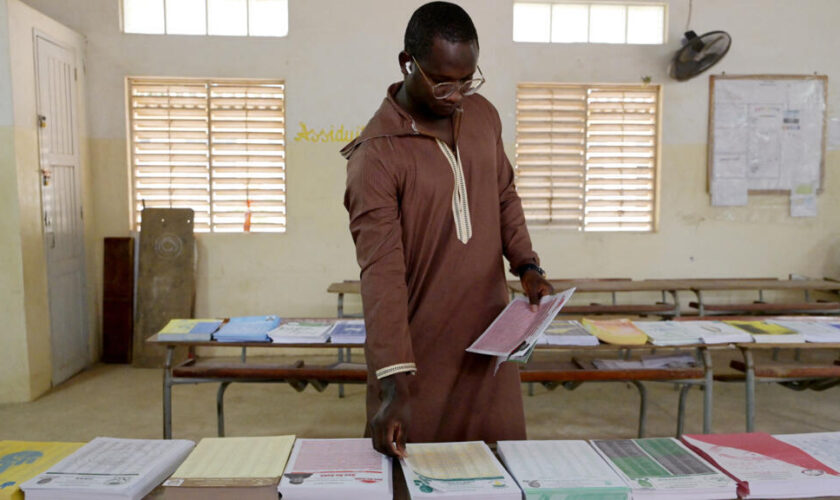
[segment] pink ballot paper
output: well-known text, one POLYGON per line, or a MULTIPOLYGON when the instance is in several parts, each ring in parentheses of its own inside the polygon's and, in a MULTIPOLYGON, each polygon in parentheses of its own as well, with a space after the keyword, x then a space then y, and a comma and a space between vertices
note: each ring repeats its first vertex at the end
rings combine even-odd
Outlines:
POLYGON ((519 353, 529 353, 556 315, 568 301, 575 289, 572 288, 558 294, 543 297, 536 312, 530 311, 530 305, 527 298, 518 297, 511 301, 475 342, 465 350, 469 352, 497 356, 501 361, 517 359, 519 353))
POLYGON ((742 434, 727 434, 683 435, 681 438, 685 444, 738 482, 738 494, 740 498, 798 498, 833 495, 840 492, 840 477, 836 471, 803 450, 764 433, 744 433, 742 434))

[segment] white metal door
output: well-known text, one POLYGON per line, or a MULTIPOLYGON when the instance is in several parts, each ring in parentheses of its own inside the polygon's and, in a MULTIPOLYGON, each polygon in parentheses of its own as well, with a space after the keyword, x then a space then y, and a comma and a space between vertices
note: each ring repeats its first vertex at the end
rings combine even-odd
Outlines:
POLYGON ((38 105, 40 158, 42 173, 42 206, 48 277, 52 360, 52 381, 54 385, 67 379, 85 367, 89 361, 88 333, 86 315, 83 232, 76 104, 76 71, 74 51, 54 43, 41 34, 36 34, 37 101, 38 105))

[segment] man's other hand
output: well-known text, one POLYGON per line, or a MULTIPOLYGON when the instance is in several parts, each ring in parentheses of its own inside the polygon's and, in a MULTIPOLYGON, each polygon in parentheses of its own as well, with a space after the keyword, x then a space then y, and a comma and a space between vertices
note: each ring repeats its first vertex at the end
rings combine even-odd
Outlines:
POLYGON ((381 404, 379 409, 371 421, 371 433, 374 449, 388 456, 402 458, 407 454, 405 446, 411 414, 409 398, 408 379, 409 375, 405 373, 400 373, 380 379, 380 396, 381 404))
POLYGON ((536 269, 529 269, 520 275, 520 280, 524 291, 529 300, 532 311, 537 311, 541 297, 554 294, 554 288, 536 269))

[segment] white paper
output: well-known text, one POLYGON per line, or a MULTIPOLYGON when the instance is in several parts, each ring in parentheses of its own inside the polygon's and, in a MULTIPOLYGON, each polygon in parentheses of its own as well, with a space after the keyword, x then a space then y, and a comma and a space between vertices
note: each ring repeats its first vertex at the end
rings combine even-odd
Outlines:
POLYGON ((699 336, 681 325, 681 322, 667 321, 633 321, 633 324, 647 334, 652 344, 657 345, 675 345, 696 344, 701 343, 699 336))
POLYGON ((159 484, 176 469, 194 447, 194 442, 185 440, 156 440, 124 439, 97 437, 77 451, 51 467, 45 472, 22 484, 21 488, 29 496, 31 492, 40 495, 57 496, 62 490, 79 495, 83 494, 100 495, 107 494, 125 498, 139 499, 159 484))
POLYGON ((712 206, 744 206, 748 204, 748 186, 746 178, 733 178, 729 179, 711 179, 711 202, 712 206))
POLYGON ((806 183, 797 184, 790 192, 790 215, 793 217, 815 217, 817 214, 817 204, 816 183, 806 183))
POLYGON ((827 150, 840 150, 840 117, 833 117, 828 121, 827 142, 827 150))
POLYGON ((835 471, 840 472, 840 432, 824 432, 820 433, 811 433, 778 435, 774 435, 775 438, 792 445, 798 447, 835 471))
POLYGON ((528 497, 541 498, 562 498, 563 494, 571 496, 589 494, 593 499, 598 491, 609 490, 612 499, 620 498, 620 494, 624 492, 629 499, 629 489, 586 441, 552 441, 500 441, 497 446, 498 452, 505 464, 528 497))

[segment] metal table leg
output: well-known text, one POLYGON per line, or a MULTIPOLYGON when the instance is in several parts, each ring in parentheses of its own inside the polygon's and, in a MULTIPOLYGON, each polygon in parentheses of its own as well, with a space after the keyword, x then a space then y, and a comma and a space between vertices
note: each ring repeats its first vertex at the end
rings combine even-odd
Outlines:
POLYGON ((631 383, 638 389, 640 396, 640 408, 638 430, 638 437, 640 438, 644 437, 646 424, 647 400, 646 393, 646 389, 644 385, 640 382, 632 379, 631 383))
POLYGON ((172 345, 168 345, 166 353, 164 370, 163 385, 163 439, 171 439, 171 402, 172 380, 172 375, 171 371, 172 367, 172 361, 175 347, 172 345))
POLYGON ((704 367, 704 380, 703 389, 704 393, 703 410, 703 433, 707 434, 712 432, 713 387, 713 370, 712 359, 710 351, 704 347, 700 349, 704 367))
POLYGON ((227 381, 221 383, 217 392, 217 431, 218 437, 225 437, 224 422, 224 394, 227 388, 231 382, 227 381))
POLYGON ((684 428, 685 412, 685 402, 687 394, 691 387, 691 384, 682 384, 680 390, 678 404, 678 409, 677 424, 676 437, 680 437, 683 433, 684 428))
MULTIPOLYGON (((344 384, 339 383, 341 384, 338 384, 338 394, 339 398, 343 398, 345 394, 344 389, 344 384)), ((338 352, 338 362, 340 363, 344 362, 344 349, 339 347, 338 352)))
POLYGON ((754 432, 755 406, 755 367, 752 352, 746 348, 742 348, 742 352, 746 366, 745 377, 746 405, 746 432, 754 432))

